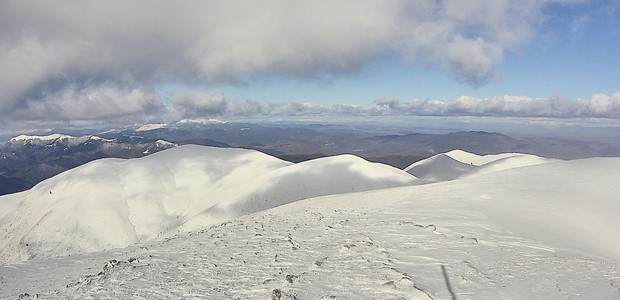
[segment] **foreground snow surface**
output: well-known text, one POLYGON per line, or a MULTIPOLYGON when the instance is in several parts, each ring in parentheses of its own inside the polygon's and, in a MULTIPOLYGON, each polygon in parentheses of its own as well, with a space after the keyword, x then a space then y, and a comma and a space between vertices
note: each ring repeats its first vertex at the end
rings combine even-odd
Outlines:
POLYGON ((277 299, 277 294, 285 299, 620 299, 620 224, 617 180, 620 176, 620 159, 598 159, 552 162, 438 183, 313 198, 239 217, 224 223, 157 241, 135 245, 124 249, 43 260, 36 259, 0 267, 0 298, 15 298, 28 295, 42 298, 109 299, 277 299))

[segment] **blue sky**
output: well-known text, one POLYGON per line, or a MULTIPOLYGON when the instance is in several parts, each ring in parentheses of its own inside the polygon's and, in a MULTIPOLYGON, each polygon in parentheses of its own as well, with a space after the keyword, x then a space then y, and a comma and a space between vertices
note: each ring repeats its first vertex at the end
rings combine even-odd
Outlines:
POLYGON ((118 123, 169 122, 185 118, 242 118, 316 115, 353 116, 480 116, 538 118, 595 118, 620 119, 620 4, 619 0, 466 0, 393 0, 350 0, 332 1, 270 0, 263 2, 245 0, 217 1, 188 0, 174 5, 164 2, 141 0, 126 1, 116 0, 86 2, 63 0, 55 2, 0 2, 0 121, 0 125, 54 123, 104 123, 110 120, 118 123))
POLYGON ((476 87, 457 81, 450 73, 432 68, 404 63, 395 55, 385 57, 366 65, 359 71, 340 77, 297 78, 272 76, 251 83, 221 86, 225 93, 238 98, 277 102, 302 101, 302 102, 367 104, 378 98, 391 97, 405 100, 411 98, 448 100, 464 95, 485 98, 501 95, 517 95, 544 98, 558 95, 573 98, 587 98, 596 93, 612 94, 620 90, 620 1, 613 2, 601 1, 592 1, 569 6, 551 5, 544 9, 545 18, 531 39, 520 47, 506 50, 502 63, 498 67, 498 75, 485 85, 476 87))

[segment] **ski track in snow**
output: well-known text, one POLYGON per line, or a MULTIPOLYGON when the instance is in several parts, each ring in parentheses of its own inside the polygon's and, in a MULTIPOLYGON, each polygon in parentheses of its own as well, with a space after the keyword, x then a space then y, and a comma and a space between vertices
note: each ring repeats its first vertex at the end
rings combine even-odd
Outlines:
POLYGON ((551 249, 537 242, 513 236, 486 226, 466 226, 462 211, 444 211, 439 216, 432 210, 412 214, 400 212, 396 204, 387 209, 334 207, 327 209, 300 206, 296 211, 281 209, 247 216, 212 227, 162 241, 119 250, 17 264, 0 267, 1 298, 15 298, 25 293, 45 299, 269 299, 275 289, 280 290, 281 299, 573 299, 620 299, 620 268, 618 264, 551 249))

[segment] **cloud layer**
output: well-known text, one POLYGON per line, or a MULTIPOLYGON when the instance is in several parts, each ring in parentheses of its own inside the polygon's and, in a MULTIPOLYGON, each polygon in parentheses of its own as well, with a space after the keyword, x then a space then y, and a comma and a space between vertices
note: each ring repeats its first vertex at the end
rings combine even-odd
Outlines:
POLYGON ((568 118, 609 118, 616 119, 620 118, 620 92, 611 95, 595 94, 587 99, 571 99, 559 96, 548 98, 534 98, 523 96, 513 96, 505 95, 484 99, 466 96, 462 96, 452 101, 426 100, 417 99, 408 101, 388 100, 378 100, 374 103, 382 109, 382 113, 387 114, 439 116, 443 115, 466 116, 490 116, 568 118))
POLYGON ((547 98, 535 98, 524 96, 501 95, 485 99, 467 96, 461 96, 451 100, 419 99, 404 100, 392 98, 383 98, 366 105, 352 104, 336 104, 330 105, 300 102, 278 103, 265 103, 252 100, 242 100, 227 96, 220 90, 178 90, 158 93, 140 88, 122 89, 110 84, 102 84, 85 87, 72 86, 65 89, 60 93, 54 93, 36 101, 27 101, 24 106, 2 121, 19 119, 34 122, 114 121, 118 123, 155 121, 162 122, 171 122, 183 119, 220 117, 226 119, 238 119, 258 117, 342 116, 480 116, 513 117, 574 118, 597 118, 620 119, 620 92, 612 94, 595 94, 587 98, 574 99, 558 96, 547 98))
MULTIPOLYGON (((371 61, 387 55, 398 55, 407 63, 420 64, 451 72, 457 79, 472 85, 482 85, 494 76, 505 51, 525 43, 531 36, 541 17, 542 8, 549 3, 575 2, 579 0, 444 0, 375 0, 307 1, 285 0, 249 1, 235 0, 225 1, 193 0, 178 2, 143 0, 128 1, 112 0, 80 1, 0 1, 0 115, 7 116, 16 112, 23 116, 69 118, 92 112, 92 118, 123 115, 145 108, 149 111, 159 109, 147 93, 158 83, 181 82, 188 84, 214 84, 246 82, 265 75, 278 75, 304 77, 341 74, 355 71, 371 61), (42 110, 56 106, 49 114, 42 110), (95 89, 104 94, 93 97, 95 89)), ((218 109, 216 95, 212 95, 197 108, 208 111, 218 109)), ((182 111, 188 107, 182 96, 172 99, 176 108, 182 111)), ((248 109, 248 113, 260 108, 254 103, 246 103, 236 110, 248 109)))
POLYGON ((220 91, 207 91, 201 92, 191 91, 189 92, 176 92, 171 95, 174 105, 172 111, 178 118, 211 117, 223 116, 232 117, 277 116, 412 116, 475 116, 520 117, 568 118, 599 118, 620 119, 620 92, 611 95, 603 94, 595 94, 585 99, 571 99, 559 96, 548 98, 534 98, 523 96, 515 96, 505 95, 484 99, 466 96, 461 96, 456 99, 447 101, 423 99, 403 100, 389 98, 375 100, 371 105, 356 105, 346 104, 324 105, 312 103, 294 103, 264 104, 253 101, 243 101, 227 97, 220 91))

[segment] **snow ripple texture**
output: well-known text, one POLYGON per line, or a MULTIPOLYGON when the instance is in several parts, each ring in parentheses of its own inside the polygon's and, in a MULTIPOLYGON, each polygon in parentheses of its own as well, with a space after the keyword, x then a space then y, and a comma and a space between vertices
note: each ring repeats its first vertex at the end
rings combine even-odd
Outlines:
MULTIPOLYGON (((63 271, 75 274, 44 288, 34 280, 35 273, 11 274, 8 268, 0 268, 4 287, 0 296, 8 298, 26 294, 44 299, 350 299, 569 299, 620 299, 620 266, 599 259, 551 250, 537 242, 480 227, 463 231, 456 227, 441 227, 429 222, 423 214, 411 215, 381 210, 352 210, 340 207, 329 211, 307 208, 302 211, 253 215, 174 238, 117 252, 99 253, 77 258, 71 265, 61 259, 38 262, 44 265, 57 261, 62 271, 53 268, 40 268, 49 275, 63 271)), ((443 218, 459 218, 447 212, 443 218)))

